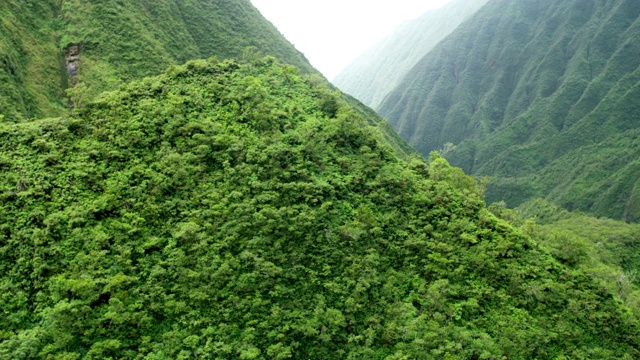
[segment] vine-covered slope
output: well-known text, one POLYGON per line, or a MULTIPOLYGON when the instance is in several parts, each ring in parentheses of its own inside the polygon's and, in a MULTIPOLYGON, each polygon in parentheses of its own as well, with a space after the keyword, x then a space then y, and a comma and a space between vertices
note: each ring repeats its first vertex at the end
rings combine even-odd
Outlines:
POLYGON ((637 60, 640 56, 640 2, 628 0, 602 1, 598 0, 536 1, 492 0, 419 62, 381 106, 380 111, 409 143, 425 154, 434 149, 445 149, 448 160, 471 173, 494 178, 487 194, 490 200, 505 199, 512 207, 532 197, 541 196, 570 209, 579 209, 606 216, 633 221, 640 220, 640 178, 637 107, 640 73, 637 60))
POLYGON ((455 358, 481 359, 584 358, 615 359, 640 357, 637 319, 615 295, 586 272, 558 262, 523 231, 492 215, 485 207, 477 183, 435 155, 429 163, 399 160, 378 131, 320 82, 268 57, 248 63, 199 61, 168 69, 168 73, 129 84, 76 111, 75 116, 0 126, 0 359, 176 359, 199 358, 236 359, 322 359, 345 358, 390 359, 455 358))
POLYGON ((383 40, 365 52, 333 79, 333 83, 343 90, 359 99, 364 103, 374 109, 378 108, 388 93, 394 89, 415 64, 443 39, 452 32, 463 22, 486 4, 487 0, 455 0, 437 9, 429 11, 417 18, 406 22, 383 40))

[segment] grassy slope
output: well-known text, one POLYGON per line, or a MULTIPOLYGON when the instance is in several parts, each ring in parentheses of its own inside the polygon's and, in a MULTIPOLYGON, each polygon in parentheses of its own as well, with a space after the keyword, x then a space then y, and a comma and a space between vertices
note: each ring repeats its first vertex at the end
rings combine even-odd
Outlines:
POLYGON ((408 163, 397 158, 380 133, 326 87, 269 58, 245 64, 198 61, 170 69, 166 74, 121 87, 71 117, 0 126, 0 309, 0 359, 56 358, 67 359, 127 358, 166 359, 198 357, 226 359, 294 358, 317 359, 340 358, 394 359, 437 358, 634 358, 640 355, 637 321, 623 304, 584 271, 561 264, 531 238, 486 210, 476 182, 434 155, 429 165, 417 159, 408 163))
POLYGON ((56 45, 56 28, 58 24, 53 10, 56 6, 54 1, 35 1, 5 0, 0 3, 0 62, 0 121, 20 121, 45 115, 52 116, 62 114, 66 107, 63 89, 62 57, 56 45))
POLYGON ((640 175, 636 160, 640 154, 633 144, 639 124, 635 117, 640 71, 635 60, 640 56, 640 24, 637 20, 640 13, 640 3, 627 0, 608 1, 526 2, 506 0, 494 0, 437 47, 417 65, 381 108, 381 113, 388 118, 401 135, 424 154, 449 142, 458 145, 445 156, 454 164, 474 174, 495 178, 487 193, 490 200, 506 199, 512 207, 533 196, 543 196, 566 207, 633 221, 640 219, 640 186, 637 181, 640 175))
POLYGON ((0 79, 4 80, 0 94, 0 113, 7 121, 19 121, 36 117, 59 115, 64 112, 67 102, 64 92, 67 82, 62 59, 68 44, 81 44, 81 58, 80 85, 70 94, 76 103, 87 102, 103 91, 116 89, 121 82, 161 73, 170 65, 182 63, 186 60, 214 56, 221 58, 242 57, 247 47, 255 47, 260 53, 272 55, 307 72, 316 72, 302 55, 246 0, 220 0, 212 1, 192 0, 122 1, 112 0, 100 1, 78 0, 56 1, 27 1, 7 0, 0 3, 0 79))
POLYGON ((439 42, 452 32, 464 21, 484 5, 488 0, 458 0, 447 4, 438 9, 427 12, 416 19, 406 22, 386 38, 367 51, 337 75, 332 82, 344 91, 354 96, 369 106, 375 109, 381 104, 387 94, 391 92, 409 70, 439 42))
MULTIPOLYGON (((191 0, 166 0, 125 2, 114 0, 91 2, 80 0, 65 1, 62 11, 65 27, 61 42, 62 47, 75 43, 81 43, 82 59, 80 76, 91 97, 105 90, 115 89, 120 82, 160 73, 169 65, 182 63, 187 60, 216 56, 222 59, 243 57, 246 47, 255 47, 259 52, 270 55, 309 72, 315 72, 304 57, 252 6, 249 0, 221 0, 213 1, 191 0)), ((87 91, 81 88, 78 97, 86 96, 87 91)))

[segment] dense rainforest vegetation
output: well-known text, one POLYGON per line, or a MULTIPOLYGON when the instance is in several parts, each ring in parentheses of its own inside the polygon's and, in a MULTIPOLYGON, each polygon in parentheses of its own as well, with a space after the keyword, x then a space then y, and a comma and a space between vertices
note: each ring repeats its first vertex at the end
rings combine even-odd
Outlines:
POLYGON ((76 115, 0 126, 0 255, 0 309, 0 356, 13 359, 198 358, 358 358, 381 359, 447 358, 635 358, 639 356, 638 320, 617 294, 584 270, 557 260, 532 237, 486 210, 478 183, 434 154, 429 165, 417 158, 408 162, 398 158, 380 131, 370 125, 324 85, 269 57, 248 63, 197 61, 169 69, 165 74, 130 84, 76 111, 76 115))
POLYGON ((5 0, 0 3, 0 77, 3 85, 0 89, 0 115, 7 121, 17 121, 37 117, 60 115, 67 109, 67 100, 63 92, 68 86, 68 75, 63 65, 71 47, 77 45, 79 53, 79 67, 74 81, 78 85, 70 91, 74 102, 87 102, 105 90, 115 90, 122 82, 162 73, 169 65, 183 63, 187 60, 215 56, 222 58, 241 58, 247 47, 254 47, 262 53, 274 56, 307 72, 316 72, 302 55, 246 0, 218 0, 214 1, 186 0, 123 1, 115 0, 5 0))
MULTIPOLYGON (((60 0, 34 1, 8 0, 0 3, 0 12, 3 16, 0 27, 0 78, 7 82, 0 89, 0 121, 17 122, 39 117, 58 116, 66 113, 69 106, 81 106, 91 101, 105 90, 114 90, 127 81, 161 73, 170 65, 183 63, 187 60, 215 56, 221 59, 232 58, 256 58, 263 54, 270 55, 307 73, 320 75, 296 49, 251 4, 249 0, 219 0, 213 1, 191 0, 128 1, 110 0, 60 0)), ((341 99, 350 103, 369 123, 377 125, 383 122, 379 115, 350 96, 340 93, 341 99)), ((416 152, 397 136, 389 125, 382 125, 386 138, 401 153, 410 154, 416 152)), ((318 82, 327 82, 322 77, 318 82)))
POLYGON ((568 265, 580 267, 597 279, 606 287, 615 292, 638 315, 640 300, 637 284, 640 267, 640 224, 631 224, 607 218, 598 218, 578 211, 570 212, 542 199, 534 199, 523 204, 515 210, 508 209, 503 202, 490 204, 489 208, 494 214, 520 228, 548 249, 555 258, 568 265))
POLYGON ((64 102, 65 95, 64 90, 67 77, 63 71, 62 56, 57 44, 54 28, 57 21, 56 14, 52 9, 53 1, 29 1, 5 0, 0 2, 0 122, 21 120, 41 116, 56 116, 65 113, 67 108, 64 102))
POLYGON ((538 0, 534 1, 492 0, 424 57, 387 98, 379 110, 408 142, 425 155, 434 149, 443 150, 447 159, 469 173, 493 178, 486 194, 489 201, 505 200, 510 207, 536 197, 543 197, 568 209, 578 209, 596 214, 631 221, 640 221, 640 154, 637 112, 640 69, 637 60, 640 56, 640 2, 632 0, 574 0, 566 1, 538 0))
MULTIPOLYGON (((12 359, 506 359, 640 359, 640 291, 637 286, 639 226, 569 211, 539 198, 511 210, 503 203, 484 204, 485 183, 477 181, 433 151, 426 162, 372 110, 330 85, 247 0, 46 0, 0 1, 0 276, 0 359, 12 359)), ((624 146, 593 148, 608 157, 624 146)))
POLYGON ((482 7, 489 0, 455 0, 436 9, 431 10, 418 17, 403 24, 379 43, 375 45, 360 56, 337 75, 332 82, 342 90, 354 96, 368 106, 374 109, 378 108, 384 99, 400 82, 407 73, 436 45, 482 7))

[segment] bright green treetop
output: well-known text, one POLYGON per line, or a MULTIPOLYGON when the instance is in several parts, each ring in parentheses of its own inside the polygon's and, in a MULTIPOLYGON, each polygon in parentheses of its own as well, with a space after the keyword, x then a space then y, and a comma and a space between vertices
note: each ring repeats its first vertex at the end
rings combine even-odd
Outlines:
POLYGON ((434 154, 429 165, 419 159, 400 160, 381 134, 327 87, 268 57, 248 63, 199 61, 169 69, 165 74, 127 85, 78 110, 76 116, 0 126, 0 359, 106 359, 312 359, 551 358, 635 358, 640 357, 637 319, 614 295, 583 271, 560 263, 522 231, 487 211, 478 184, 434 154))

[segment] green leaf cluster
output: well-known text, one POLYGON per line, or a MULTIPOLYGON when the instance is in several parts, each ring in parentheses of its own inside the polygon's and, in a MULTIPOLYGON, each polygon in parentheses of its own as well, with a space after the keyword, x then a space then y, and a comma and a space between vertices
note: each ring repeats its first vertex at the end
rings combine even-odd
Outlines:
POLYGON ((587 272, 559 261, 524 230, 500 219, 486 209, 478 183, 434 154, 428 164, 418 158, 400 160, 381 132, 327 86, 269 57, 246 62, 201 60, 170 68, 162 75, 127 84, 78 110, 75 115, 0 126, 0 359, 329 359, 429 359, 444 358, 477 359, 590 358, 631 359, 640 356, 638 321, 626 305, 587 272))

